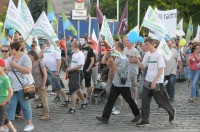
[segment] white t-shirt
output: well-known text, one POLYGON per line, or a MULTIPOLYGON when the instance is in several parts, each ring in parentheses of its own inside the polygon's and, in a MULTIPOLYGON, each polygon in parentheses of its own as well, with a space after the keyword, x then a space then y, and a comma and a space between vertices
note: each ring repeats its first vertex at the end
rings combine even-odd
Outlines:
MULTIPOLYGON (((150 82, 153 82, 154 79, 157 74, 158 70, 158 68, 164 68, 165 66, 164 58, 163 57, 162 53, 157 50, 153 53, 147 52, 145 55, 143 60, 142 63, 144 67, 148 66, 147 74, 146 75, 145 79, 150 82)), ((164 81, 164 70, 162 74, 160 77, 157 81, 156 83, 163 83, 164 81)))
POLYGON ((83 53, 81 52, 83 51, 80 51, 76 53, 73 53, 71 61, 71 68, 77 67, 78 65, 82 65, 81 69, 79 70, 82 70, 85 63, 85 57, 83 53))
MULTIPOLYGON (((141 59, 141 56, 139 52, 136 48, 128 49, 127 46, 124 50, 124 54, 126 55, 128 59, 134 58, 134 56, 140 57, 141 59)), ((134 74, 139 74, 139 67, 137 63, 129 63, 130 72, 132 72, 134 74)))
POLYGON ((43 55, 43 61, 47 68, 51 70, 49 71, 57 71, 57 61, 55 60, 61 59, 61 51, 59 49, 55 49, 51 47, 46 47, 48 48, 45 48, 43 55))

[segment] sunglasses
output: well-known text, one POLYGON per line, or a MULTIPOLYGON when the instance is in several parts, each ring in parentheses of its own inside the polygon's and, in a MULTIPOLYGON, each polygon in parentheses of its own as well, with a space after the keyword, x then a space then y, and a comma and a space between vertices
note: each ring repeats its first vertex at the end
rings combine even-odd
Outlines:
POLYGON ((31 45, 31 47, 34 47, 36 45, 31 45))
POLYGON ((1 50, 2 54, 3 52, 7 53, 9 51, 7 50, 1 50))
POLYGON ((100 46, 104 46, 106 45, 102 45, 100 46))

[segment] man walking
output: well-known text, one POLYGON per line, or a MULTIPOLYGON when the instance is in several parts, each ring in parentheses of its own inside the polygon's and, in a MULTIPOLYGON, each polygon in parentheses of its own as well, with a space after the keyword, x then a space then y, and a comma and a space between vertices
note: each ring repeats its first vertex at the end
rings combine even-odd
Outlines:
POLYGON ((115 49, 119 52, 120 52, 123 58, 119 57, 116 57, 115 62, 114 62, 112 58, 109 58, 108 63, 110 65, 115 69, 114 77, 113 82, 108 99, 108 100, 104 109, 103 114, 101 117, 97 116, 96 119, 105 123, 108 123, 112 109, 116 100, 121 93, 122 96, 129 105, 130 109, 131 107, 132 112, 135 117, 132 121, 133 122, 138 122, 141 117, 139 110, 135 102, 131 96, 130 88, 131 84, 130 80, 129 63, 127 58, 123 52, 124 48, 124 47, 123 43, 119 42, 118 41, 115 45, 115 49))
POLYGON ((145 39, 145 43, 146 47, 149 52, 146 53, 143 59, 142 64, 138 58, 137 61, 137 62, 142 69, 143 69, 147 66, 148 67, 147 72, 145 79, 144 86, 143 84, 142 99, 142 121, 139 123, 137 123, 137 126, 142 127, 140 126, 150 125, 149 122, 150 104, 152 96, 153 96, 157 104, 163 108, 168 112, 169 116, 169 122, 171 122, 175 119, 176 111, 177 110, 173 109, 168 100, 160 91, 161 87, 163 87, 164 77, 164 72, 165 64, 163 56, 159 51, 155 49, 154 44, 154 40, 150 38, 145 39))

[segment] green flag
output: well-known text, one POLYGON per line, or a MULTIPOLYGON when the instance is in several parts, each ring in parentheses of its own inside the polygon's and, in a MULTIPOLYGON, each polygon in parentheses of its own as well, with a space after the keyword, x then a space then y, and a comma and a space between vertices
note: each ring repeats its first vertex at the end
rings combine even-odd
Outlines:
POLYGON ((190 16, 190 19, 187 31, 186 36, 186 43, 189 44, 191 36, 193 35, 193 29, 192 18, 190 16))
POLYGON ((77 32, 75 28, 68 19, 65 15, 66 14, 62 13, 63 25, 64 30, 71 30, 73 34, 77 36, 77 32))
POLYGON ((50 1, 48 0, 47 9, 47 16, 53 27, 55 28, 57 24, 57 20, 55 14, 51 5, 50 1))

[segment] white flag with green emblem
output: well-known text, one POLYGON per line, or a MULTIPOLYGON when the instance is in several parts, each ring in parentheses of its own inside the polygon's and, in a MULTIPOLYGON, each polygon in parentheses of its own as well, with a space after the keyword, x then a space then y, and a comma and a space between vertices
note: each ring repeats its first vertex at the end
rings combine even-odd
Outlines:
POLYGON ((16 30, 21 34, 24 39, 26 39, 26 38, 28 35, 29 31, 25 22, 21 16, 18 10, 12 0, 10 0, 8 8, 6 17, 5 22, 5 24, 9 26, 15 30, 16 30))
POLYGON ((45 12, 43 11, 42 13, 35 24, 34 28, 33 29, 30 34, 30 35, 35 36, 40 36, 44 37, 49 41, 51 45, 53 45, 55 49, 59 49, 58 48, 54 40, 57 39, 57 36, 54 30, 47 17, 45 12))
POLYGON ((123 57, 121 53, 118 51, 114 49, 113 49, 111 53, 111 56, 119 57, 123 59, 125 59, 125 57, 123 57))
POLYGON ((166 42, 164 39, 164 37, 160 42, 160 43, 157 49, 158 50, 162 53, 166 60, 169 61, 172 56, 173 55, 166 42))
POLYGON ((157 15, 151 6, 149 6, 144 18, 144 19, 141 26, 143 26, 150 29, 155 31, 159 33, 164 35, 165 36, 169 39, 170 39, 170 37, 169 33, 166 29, 161 21, 158 17, 157 15))
POLYGON ((113 47, 114 43, 114 41, 109 27, 108 22, 105 16, 104 17, 103 22, 101 28, 101 30, 100 34, 101 34, 105 37, 105 41, 109 44, 110 47, 113 47))

